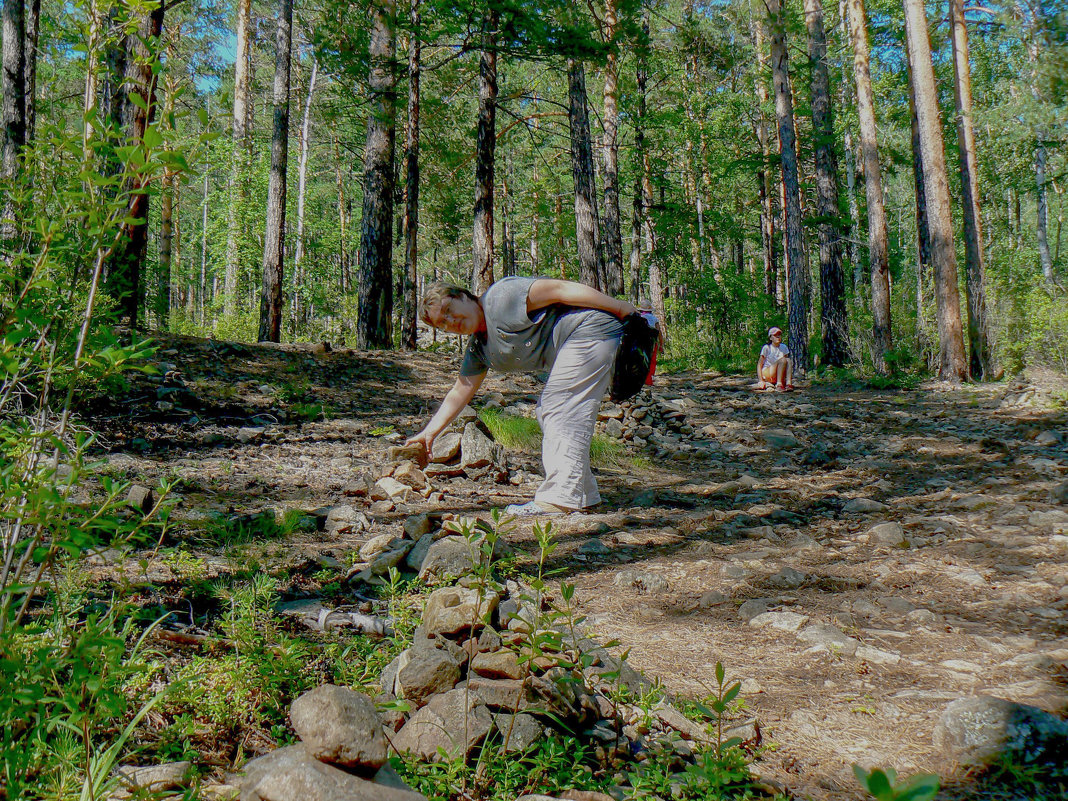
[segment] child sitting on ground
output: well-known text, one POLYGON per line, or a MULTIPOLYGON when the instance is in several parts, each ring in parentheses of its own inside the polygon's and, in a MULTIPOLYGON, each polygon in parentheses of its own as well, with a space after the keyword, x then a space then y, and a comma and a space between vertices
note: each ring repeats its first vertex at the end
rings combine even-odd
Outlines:
POLYGON ((791 391, 795 388, 792 383, 793 367, 789 349, 782 341, 782 330, 777 327, 771 327, 768 333, 768 343, 762 347, 757 365, 758 381, 757 389, 762 390, 774 385, 778 391, 791 391))

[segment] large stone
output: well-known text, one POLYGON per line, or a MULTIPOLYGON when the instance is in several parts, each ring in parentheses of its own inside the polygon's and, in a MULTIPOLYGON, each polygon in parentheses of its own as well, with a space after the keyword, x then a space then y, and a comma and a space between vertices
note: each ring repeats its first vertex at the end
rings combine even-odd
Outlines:
POLYGON ((413 461, 405 461, 394 471, 393 478, 397 481, 415 490, 424 490, 427 486, 427 477, 413 461))
POLYGON ((136 484, 130 487, 126 499, 126 503, 131 507, 146 515, 153 509, 156 501, 156 496, 152 489, 136 484))
POLYGON ((524 751, 545 736, 545 726, 533 716, 521 713, 517 714, 502 713, 492 715, 494 725, 501 737, 501 750, 505 753, 520 752, 524 751))
POLYGON ((397 502, 405 502, 408 498, 412 491, 412 487, 402 483, 393 477, 388 476, 380 479, 375 484, 371 494, 372 500, 389 500, 397 502))
POLYGON ((310 755, 319 760, 351 768, 379 768, 386 762, 387 746, 374 703, 370 698, 346 688, 325 684, 301 695, 290 706, 290 719, 294 729, 310 755))
POLYGON ((464 427, 461 443, 461 463, 464 468, 476 468, 493 464, 499 460, 500 449, 481 429, 477 423, 471 422, 464 427))
POLYGON ((463 689, 459 688, 432 697, 427 705, 418 710, 393 738, 393 746, 398 752, 415 754, 423 759, 436 761, 442 758, 439 749, 443 749, 450 758, 465 757, 485 738, 492 726, 491 716, 485 707, 477 704, 472 696, 463 689))
POLYGON ((655 572, 632 569, 622 570, 615 578, 614 583, 618 586, 634 587, 643 593, 661 593, 669 590, 670 586, 667 580, 655 572))
POLYGON ((796 437, 791 431, 784 429, 767 429, 758 433, 771 448, 783 449, 796 447, 800 444, 796 437))
POLYGON ((438 436, 434 442, 431 453, 431 463, 442 464, 450 462, 459 456, 461 447, 462 435, 458 432, 447 432, 438 436))
POLYGON ((623 428, 621 422, 617 419, 610 419, 606 422, 605 429, 606 436, 616 439, 621 439, 623 436, 623 428))
POLYGON ((132 792, 137 791, 152 793, 158 793, 188 786, 192 767, 192 763, 188 761, 182 761, 158 765, 144 766, 122 766, 116 769, 116 775, 124 788, 132 792))
POLYGON ((309 754, 303 745, 294 745, 275 750, 249 763, 246 768, 246 774, 241 783, 241 801, 426 801, 425 797, 418 793, 368 781, 317 760, 309 754))
POLYGON ((393 446, 388 448, 386 457, 388 461, 395 463, 406 461, 410 461, 415 463, 420 467, 425 467, 428 462, 428 455, 424 446, 420 444, 407 445, 393 446))
POLYGON ((407 556, 406 561, 407 567, 418 572, 421 568, 424 561, 433 543, 449 535, 447 530, 440 529, 436 531, 429 531, 421 535, 407 556))
POLYGON ((755 616, 748 621, 750 626, 761 628, 768 627, 787 632, 797 632, 809 619, 806 615, 790 612, 766 612, 755 616))
POLYGON ((434 523, 429 514, 423 513, 421 514, 411 515, 406 518, 403 525, 404 536, 413 540, 418 540, 423 536, 432 531, 434 523))
POLYGON ((520 664, 516 653, 509 650, 500 650, 491 652, 475 654, 471 661, 470 670, 477 675, 489 678, 520 679, 524 673, 524 668, 520 664))
POLYGON ((851 656, 855 654, 859 643, 854 639, 849 637, 843 632, 833 625, 828 623, 814 623, 801 630, 797 635, 798 640, 814 646, 821 646, 833 652, 851 656))
POLYGON ((451 690, 460 679, 460 662, 444 649, 438 649, 428 642, 405 651, 401 658, 406 654, 407 658, 400 666, 397 673, 395 685, 397 696, 411 702, 417 707, 424 705, 431 696, 451 690))
POLYGON ((872 527, 867 533, 871 540, 876 544, 888 547, 896 547, 905 543, 904 530, 900 523, 894 522, 887 522, 872 527))
POLYGON ((462 631, 476 631, 482 628, 497 607, 500 597, 496 592, 490 590, 481 595, 477 588, 465 588, 456 586, 437 589, 429 596, 423 612, 423 630, 429 636, 456 634, 462 631))
POLYGON ((473 676, 463 685, 475 702, 494 710, 510 712, 526 709, 536 697, 529 681, 509 679, 491 679, 473 676))
POLYGON ((425 552, 425 556, 419 564, 419 578, 425 580, 429 577, 441 579, 448 577, 460 577, 466 575, 473 569, 472 548, 462 536, 450 535, 430 543, 425 552))
POLYGON ((849 514, 878 512, 887 509, 886 505, 872 499, 863 497, 853 499, 849 501, 843 506, 842 511, 849 514))
POLYGON ((1053 765, 1064 775, 1068 775, 1068 722, 1035 707, 989 696, 959 698, 946 708, 933 732, 934 744, 939 751, 949 752, 961 763, 971 765, 989 764, 1002 759, 1025 766, 1053 765))

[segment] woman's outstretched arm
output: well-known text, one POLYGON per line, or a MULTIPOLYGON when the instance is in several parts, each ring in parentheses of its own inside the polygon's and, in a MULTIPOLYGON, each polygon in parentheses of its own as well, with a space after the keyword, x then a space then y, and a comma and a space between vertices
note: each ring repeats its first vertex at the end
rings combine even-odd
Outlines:
POLYGON ((451 423, 472 399, 483 382, 486 376, 484 372, 479 374, 468 376, 460 375, 453 386, 446 395, 438 409, 423 429, 419 432, 406 440, 405 445, 422 444, 429 455, 434 441, 443 429, 451 423))
POLYGON ((527 311, 534 311, 556 303, 578 307, 602 310, 621 318, 637 311, 634 305, 626 301, 614 298, 584 284, 556 279, 537 279, 530 287, 527 298, 527 311))

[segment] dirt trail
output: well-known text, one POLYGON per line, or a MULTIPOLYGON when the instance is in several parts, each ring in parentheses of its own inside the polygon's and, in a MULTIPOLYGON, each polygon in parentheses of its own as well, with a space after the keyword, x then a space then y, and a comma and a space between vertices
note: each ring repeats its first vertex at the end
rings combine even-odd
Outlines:
MULTIPOLYGON (((752 393, 751 378, 699 373, 657 378, 656 397, 692 399, 687 421, 700 433, 691 452, 600 470, 604 513, 570 517, 561 524, 556 578, 576 583, 581 607, 600 638, 620 640, 634 664, 673 692, 698 697, 708 694, 717 660, 743 682, 744 715, 758 718, 765 743, 774 743, 755 768, 799 795, 820 799, 860 799, 850 763, 939 772, 954 788, 947 797, 971 797, 968 781, 932 744, 931 733, 945 705, 959 697, 986 692, 1064 714, 1068 705, 1068 497, 1068 415, 1043 409, 1043 391, 1065 392, 1050 381, 1028 384, 951 388, 931 384, 912 391, 814 388, 794 394, 752 393)), ((508 475, 438 480, 429 498, 372 513, 368 500, 345 495, 359 469, 371 468, 391 433, 416 431, 452 382, 455 355, 327 352, 165 338, 159 358, 167 376, 137 384, 121 399, 102 400, 83 412, 85 422, 102 431, 109 472, 142 482, 175 472, 184 479, 173 539, 181 542, 214 512, 226 515, 350 503, 364 509, 371 526, 361 533, 299 533, 265 551, 265 563, 336 565, 365 539, 399 525, 408 513, 430 510, 478 513, 533 495, 536 454, 510 453, 508 475), (329 419, 312 419, 324 405, 329 419)), ((482 393, 504 405, 534 402, 539 387, 531 377, 491 376, 482 393)), ((221 549, 203 549, 210 571, 227 570, 221 549)), ((510 534, 521 549, 531 542, 529 523, 510 534)), ((166 581, 169 567, 156 562, 149 575, 166 581)))

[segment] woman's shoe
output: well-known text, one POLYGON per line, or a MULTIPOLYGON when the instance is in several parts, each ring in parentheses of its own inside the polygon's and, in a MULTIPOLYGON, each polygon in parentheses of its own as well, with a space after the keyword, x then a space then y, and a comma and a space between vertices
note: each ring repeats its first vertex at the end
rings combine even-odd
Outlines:
POLYGON ((545 507, 533 500, 523 504, 514 504, 506 506, 504 510, 505 514, 517 517, 556 516, 561 516, 566 513, 562 510, 554 507, 545 507))

